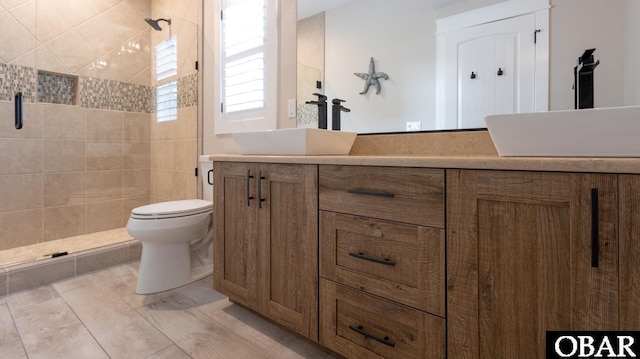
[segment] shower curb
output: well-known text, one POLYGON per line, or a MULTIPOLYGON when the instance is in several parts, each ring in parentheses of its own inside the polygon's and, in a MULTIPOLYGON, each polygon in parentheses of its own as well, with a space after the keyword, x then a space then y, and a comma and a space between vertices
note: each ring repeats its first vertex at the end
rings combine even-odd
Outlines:
POLYGON ((0 268, 0 299, 4 296, 50 284, 55 282, 118 265, 139 261, 141 254, 141 243, 135 239, 124 242, 52 258, 0 268))

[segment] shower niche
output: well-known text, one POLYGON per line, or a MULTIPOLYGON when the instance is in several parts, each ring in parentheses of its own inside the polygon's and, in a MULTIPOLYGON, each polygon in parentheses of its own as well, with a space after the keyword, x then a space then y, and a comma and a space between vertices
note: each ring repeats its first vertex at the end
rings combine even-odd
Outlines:
POLYGON ((78 76, 71 75, 38 70, 37 83, 37 102, 44 103, 72 105, 77 105, 78 93, 78 76))

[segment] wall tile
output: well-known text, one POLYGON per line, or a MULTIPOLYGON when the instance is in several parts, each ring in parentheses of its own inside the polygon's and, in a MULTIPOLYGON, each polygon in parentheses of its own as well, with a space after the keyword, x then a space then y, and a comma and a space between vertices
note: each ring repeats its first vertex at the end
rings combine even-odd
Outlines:
POLYGON ((0 176, 0 199, 0 213, 41 208, 43 195, 42 186, 43 178, 41 174, 36 175, 14 175, 0 176))
POLYGON ((133 113, 124 113, 123 118, 123 130, 124 128, 123 139, 125 141, 129 141, 133 142, 140 141, 150 141, 151 137, 150 136, 151 118, 151 114, 133 113))
MULTIPOLYGON (((8 274, 6 268, 2 268, 1 270, 0 268, 0 297, 6 296, 8 293, 8 274)), ((6 344, 9 341, 5 341, 6 344)))
POLYGON ((146 169, 150 168, 151 155, 150 151, 151 151, 150 141, 144 142, 129 142, 123 144, 123 169, 146 169))
POLYGON ((127 198, 123 199, 122 211, 123 219, 123 224, 125 227, 127 223, 131 214, 131 211, 135 208, 146 205, 151 203, 150 200, 150 195, 148 194, 136 197, 127 198))
POLYGON ((64 75, 46 72, 38 71, 37 82, 37 101, 41 103, 50 103, 57 104, 76 105, 77 85, 78 80, 77 76, 64 75))
POLYGON ((122 170, 116 171, 92 171, 87 173, 87 203, 99 202, 120 199, 122 198, 122 170))
POLYGON ((173 141, 173 147, 172 145, 173 153, 173 163, 172 168, 179 171, 193 171, 195 167, 197 167, 197 139, 190 139, 188 140, 181 140, 173 141))
POLYGON ((123 116, 122 112, 97 110, 87 110, 87 140, 102 140, 121 141, 123 133, 123 116))
POLYGON ((197 139, 197 107, 186 107, 184 108, 178 108, 178 120, 176 120, 176 126, 175 133, 171 139, 197 139))
POLYGON ((82 140, 86 139, 86 129, 87 125, 86 121, 87 111, 88 110, 73 106, 61 105, 39 104, 43 125, 44 139, 73 139, 82 140))
POLYGON ((8 285, 9 293, 14 293, 25 290, 34 288, 57 281, 74 276, 75 272, 75 259, 71 256, 67 256, 43 261, 36 265, 30 264, 11 270, 8 276, 8 285))
POLYGON ((87 227, 86 232, 89 233, 98 232, 123 227, 122 214, 122 199, 111 201, 92 203, 87 204, 87 227))
POLYGON ((129 261, 139 261, 141 257, 142 247, 141 243, 138 241, 129 244, 129 261))
POLYGON ((85 141, 73 140, 44 140, 44 159, 43 170, 45 173, 60 172, 76 172, 85 171, 86 165, 86 146, 85 141))
POLYGON ((104 170, 115 170, 122 169, 123 165, 123 154, 122 150, 123 146, 121 142, 99 142, 87 141, 87 171, 104 170))
POLYGON ((2 36, 0 44, 0 57, 7 63, 11 62, 35 48, 36 41, 32 34, 26 29, 8 12, 0 14, 0 23, 3 27, 2 32, 7 34, 11 34, 11 36, 2 36))
POLYGON ((94 250, 84 251, 76 255, 76 274, 78 275, 103 269, 112 266, 129 262, 129 244, 125 243, 120 245, 109 246, 109 248, 103 248, 94 250))
POLYGON ((76 205, 74 206, 50 207, 44 209, 44 240, 46 241, 74 236, 84 234, 86 233, 86 205, 76 205))
POLYGON ((152 87, 111 80, 83 76, 79 79, 80 97, 80 104, 82 107, 108 110, 150 113, 153 105, 153 92, 152 87))
POLYGON ((75 73, 92 62, 101 54, 92 47, 90 41, 85 38, 75 29, 72 29, 59 36, 44 44, 44 45, 52 54, 66 65, 70 69, 71 73, 75 73))
POLYGON ((86 203, 86 192, 87 181, 85 172, 70 172, 68 173, 53 173, 44 175, 44 207, 50 207, 72 205, 77 205, 86 203))
POLYGON ((197 177, 195 177, 193 172, 173 171, 172 175, 171 184, 172 184, 169 188, 169 199, 174 200, 191 199, 196 198, 197 192, 197 177))
MULTIPOLYGON (((16 130, 15 125, 13 92, 8 96, 11 100, 4 101, 0 101, 0 138, 27 138, 38 139, 42 137, 42 119, 38 116, 37 107, 39 105, 24 102, 23 107, 23 126, 21 130, 16 130)), ((6 84, 1 73, 0 74, 0 92, 5 91, 6 84)), ((0 62, 0 70, 2 65, 0 62)))
POLYGON ((0 250, 38 243, 42 237, 42 233, 43 213, 42 209, 35 209, 33 210, 4 213, 0 213, 0 250))
POLYGON ((123 198, 131 198, 144 196, 148 197, 150 195, 151 169, 142 169, 138 170, 123 170, 123 198))
POLYGON ((23 174, 33 174, 42 172, 42 141, 33 139, 0 139, 0 175, 23 174))

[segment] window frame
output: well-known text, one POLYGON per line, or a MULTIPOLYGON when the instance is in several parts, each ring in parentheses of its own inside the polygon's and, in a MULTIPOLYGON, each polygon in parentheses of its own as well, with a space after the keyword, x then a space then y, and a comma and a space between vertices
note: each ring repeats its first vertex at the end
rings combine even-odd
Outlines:
POLYGON ((278 43, 279 39, 278 32, 278 0, 265 0, 265 20, 264 65, 265 74, 264 81, 264 107, 257 110, 241 111, 230 113, 224 111, 222 86, 224 73, 224 60, 222 52, 222 33, 224 0, 217 1, 219 14, 215 28, 219 33, 216 43, 215 53, 216 59, 215 63, 217 76, 215 86, 218 90, 214 99, 215 103, 215 110, 218 115, 214 128, 215 134, 230 134, 228 133, 273 129, 277 128, 277 107, 278 81, 279 77, 278 70, 278 43))

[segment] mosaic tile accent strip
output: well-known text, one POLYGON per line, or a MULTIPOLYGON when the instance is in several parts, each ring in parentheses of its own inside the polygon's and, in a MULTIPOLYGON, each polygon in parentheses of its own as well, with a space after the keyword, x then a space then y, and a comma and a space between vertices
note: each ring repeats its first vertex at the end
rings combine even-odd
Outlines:
POLYGON ((303 127, 318 128, 318 107, 315 105, 310 105, 303 103, 297 105, 297 127, 303 127))
POLYGON ((134 112, 151 113, 154 106, 154 92, 152 87, 121 82, 91 77, 80 77, 80 106, 87 108, 102 109, 120 111, 134 112))
POLYGON ((35 103, 36 99, 36 81, 37 75, 36 70, 32 68, 8 64, 0 63, 0 100, 7 101, 13 101, 14 97, 17 92, 22 92, 24 97, 25 102, 35 103))
POLYGON ((197 74, 192 74, 179 79, 178 80, 178 108, 190 107, 197 106, 198 98, 198 81, 197 74))
POLYGON ((38 94, 37 101, 43 103, 47 103, 73 105, 76 105, 76 98, 78 78, 75 76, 42 72, 38 72, 38 87, 37 85, 38 94))

